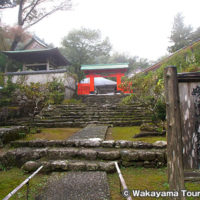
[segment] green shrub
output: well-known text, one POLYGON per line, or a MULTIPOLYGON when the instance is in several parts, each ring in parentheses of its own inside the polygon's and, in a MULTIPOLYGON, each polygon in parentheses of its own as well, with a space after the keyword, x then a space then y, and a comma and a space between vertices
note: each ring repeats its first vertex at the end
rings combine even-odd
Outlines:
POLYGON ((63 99, 64 101, 65 91, 65 87, 63 81, 59 79, 55 78, 51 82, 47 83, 48 95, 48 103, 51 104, 58 104, 62 103, 63 99))
POLYGON ((18 87, 17 85, 12 82, 12 78, 10 75, 8 78, 6 82, 7 83, 4 83, 4 79, 3 75, 0 75, 0 83, 3 88, 1 89, 0 90, 0 107, 7 106, 8 106, 13 102, 13 98, 14 92, 18 87))

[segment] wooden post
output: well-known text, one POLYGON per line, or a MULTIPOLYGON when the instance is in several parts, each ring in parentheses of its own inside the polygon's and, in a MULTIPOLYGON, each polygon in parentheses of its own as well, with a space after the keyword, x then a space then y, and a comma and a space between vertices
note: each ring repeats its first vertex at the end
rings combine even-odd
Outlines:
POLYGON ((22 71, 26 71, 26 65, 27 64, 23 63, 23 67, 22 71))
POLYGON ((121 84, 121 75, 117 75, 116 77, 117 81, 117 89, 118 91, 122 89, 118 86, 121 84))
POLYGON ((49 71, 50 69, 50 62, 48 58, 47 60, 47 64, 46 67, 47 65, 46 70, 49 71))
POLYGON ((93 93, 94 93, 94 76, 91 75, 90 78, 90 92, 93 93))
POLYGON ((179 97, 179 93, 177 77, 177 71, 176 67, 172 66, 170 66, 165 68, 164 72, 165 84, 166 105, 167 123, 167 158, 168 174, 169 190, 171 191, 175 191, 179 192, 179 198, 172 198, 175 199, 185 199, 182 195, 181 190, 185 189, 184 182, 183 159, 182 137, 181 122, 180 106, 179 97))

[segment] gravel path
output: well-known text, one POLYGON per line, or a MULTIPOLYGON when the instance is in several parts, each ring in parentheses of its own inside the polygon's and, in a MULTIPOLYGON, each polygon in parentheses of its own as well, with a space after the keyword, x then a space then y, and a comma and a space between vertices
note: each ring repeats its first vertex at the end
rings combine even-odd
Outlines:
POLYGON ((83 129, 73 135, 69 138, 69 140, 80 139, 84 139, 99 138, 103 140, 105 139, 106 134, 108 127, 109 126, 102 125, 98 125, 93 124, 89 125, 83 129))
POLYGON ((108 200, 110 199, 110 195, 109 188, 107 181, 107 176, 105 172, 69 172, 68 174, 63 177, 50 183, 46 189, 45 188, 44 193, 37 197, 36 196, 36 200, 108 200))

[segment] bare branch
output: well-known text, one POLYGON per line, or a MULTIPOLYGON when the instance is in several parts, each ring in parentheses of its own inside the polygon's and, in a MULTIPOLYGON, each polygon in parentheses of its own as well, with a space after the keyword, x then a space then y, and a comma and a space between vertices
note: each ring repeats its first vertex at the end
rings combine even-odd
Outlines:
POLYGON ((36 0, 36 2, 34 4, 32 1, 33 4, 30 10, 26 15, 23 20, 23 25, 24 23, 27 19, 28 17, 38 4, 38 2, 41 0, 36 0))
POLYGON ((39 22, 46 17, 52 14, 57 11, 65 9, 70 9, 71 8, 71 4, 67 5, 64 3, 61 4, 57 7, 56 7, 52 10, 48 12, 39 18, 35 21, 31 23, 25 27, 24 28, 25 31, 27 29, 39 22))
POLYGON ((59 10, 57 7, 56 9, 52 10, 41 17, 39 18, 34 22, 30 24, 25 27, 24 26, 24 30, 25 30, 29 28, 34 25, 40 21, 44 18, 50 15, 59 10))
POLYGON ((35 0, 32 0, 32 2, 30 4, 23 8, 23 12, 24 12, 29 8, 34 5, 35 0))

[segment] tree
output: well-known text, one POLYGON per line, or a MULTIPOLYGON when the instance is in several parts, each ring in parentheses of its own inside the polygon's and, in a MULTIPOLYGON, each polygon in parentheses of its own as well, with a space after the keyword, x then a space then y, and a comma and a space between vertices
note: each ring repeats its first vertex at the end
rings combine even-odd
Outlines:
POLYGON ((185 26, 184 23, 184 18, 181 13, 179 13, 175 16, 174 21, 173 27, 170 38, 170 42, 174 44, 173 45, 169 47, 168 46, 168 50, 171 54, 172 53, 184 47, 185 46, 189 45, 190 41, 191 43, 190 36, 192 31, 192 27, 189 25, 190 26, 185 26))
POLYGON ((191 41, 194 42, 200 39, 200 27, 198 27, 195 31, 191 33, 190 38, 191 41))
POLYGON ((129 68, 128 73, 133 73, 146 68, 150 66, 150 65, 149 61, 145 58, 140 58, 137 56, 130 56, 124 53, 120 53, 116 52, 109 58, 108 63, 127 63, 129 64, 129 68))
POLYGON ((11 7, 16 6, 18 7, 18 11, 17 28, 16 26, 17 31, 11 46, 10 50, 15 50, 17 46, 17 45, 21 40, 21 36, 23 32, 32 26, 39 22, 46 17, 60 10, 67 10, 71 9, 72 5, 72 4, 71 0, 55 0, 57 1, 51 0, 18 0, 12 1, 8 0, 2 4, 2 8, 7 6, 5 5, 11 5, 11 7))
POLYGON ((71 63, 72 64, 71 71, 72 72, 78 75, 79 81, 83 76, 80 70, 80 66, 83 64, 94 64, 98 57, 105 56, 109 55, 111 49, 111 45, 108 38, 103 39, 101 38, 101 34, 99 30, 94 30, 83 28, 79 29, 81 30, 74 30, 70 32, 69 33, 63 40, 62 42, 62 46, 63 46, 61 50, 66 56, 71 63))
POLYGON ((0 9, 11 8, 15 7, 16 5, 16 1, 6 0, 1 0, 0 3, 0 9))

